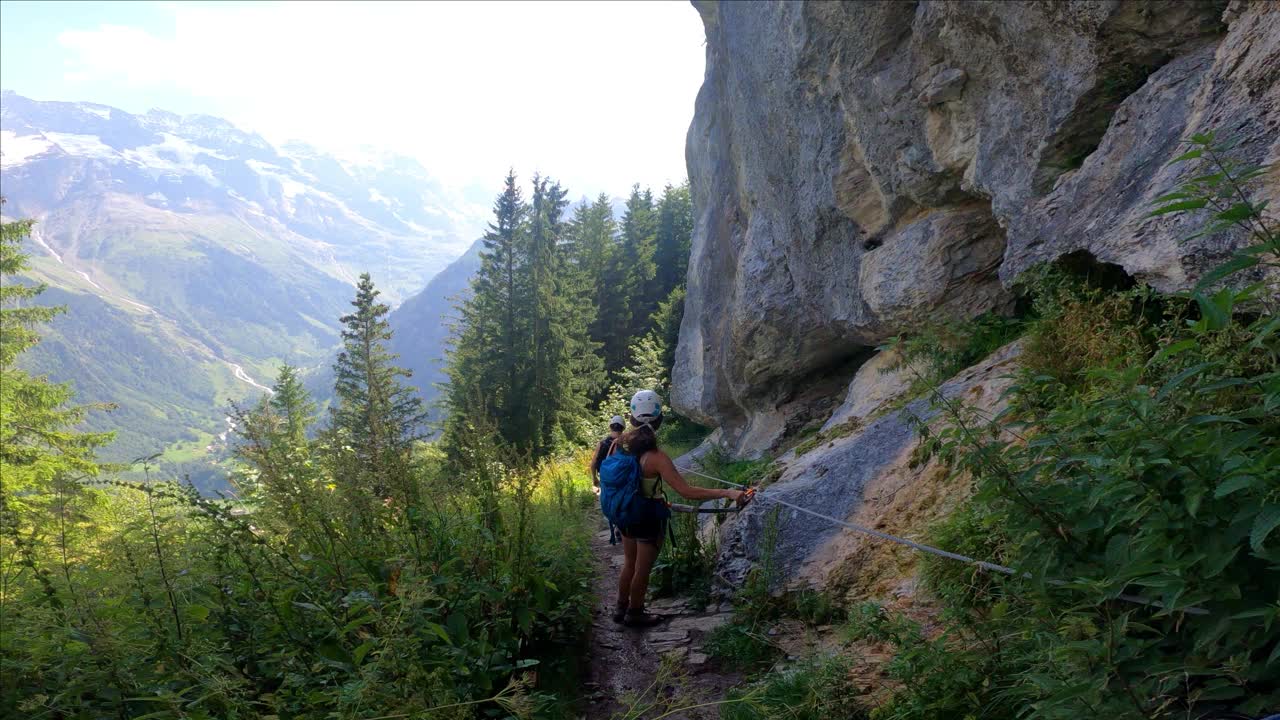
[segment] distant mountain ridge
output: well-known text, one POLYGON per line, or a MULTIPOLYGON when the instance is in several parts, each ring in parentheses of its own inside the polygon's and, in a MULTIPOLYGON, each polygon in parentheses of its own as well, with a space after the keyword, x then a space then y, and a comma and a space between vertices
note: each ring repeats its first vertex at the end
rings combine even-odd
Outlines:
POLYGON ((341 159, 299 142, 277 146, 220 118, 153 111, 140 115, 93 103, 35 101, 7 91, 0 93, 0 186, 6 218, 33 218, 37 222, 28 250, 33 258, 30 279, 51 285, 48 301, 70 305, 71 316, 55 320, 27 363, 57 381, 73 380, 84 401, 118 403, 117 412, 96 414, 90 425, 120 433, 107 456, 120 461, 164 450, 174 462, 198 459, 217 447, 227 400, 259 394, 283 361, 309 367, 325 361, 338 339, 338 317, 348 311, 356 274, 368 270, 392 304, 422 288, 439 270, 466 250, 488 211, 441 185, 417 161, 388 154, 341 159))
POLYGON ((110 174, 110 189, 141 196, 154 207, 181 212, 223 212, 333 246, 335 276, 366 269, 382 272, 381 283, 389 297, 397 300, 423 287, 423 277, 464 252, 481 227, 489 208, 444 189, 416 160, 390 154, 344 160, 297 141, 276 148, 257 134, 241 131, 225 120, 205 115, 180 116, 156 109, 137 116, 118 109, 90 103, 33 101, 10 91, 0 92, 0 165, 3 169, 9 208, 37 216, 64 201, 84 183, 102 179, 100 172, 66 173, 89 163, 110 174))

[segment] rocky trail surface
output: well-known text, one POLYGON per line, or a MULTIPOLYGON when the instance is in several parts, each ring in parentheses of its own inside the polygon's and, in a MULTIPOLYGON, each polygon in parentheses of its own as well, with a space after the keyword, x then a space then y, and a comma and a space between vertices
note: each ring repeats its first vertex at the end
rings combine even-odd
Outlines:
POLYGON ((713 629, 733 620, 726 604, 697 611, 683 597, 653 601, 648 610, 669 619, 654 628, 637 631, 612 622, 611 613, 616 594, 618 572, 623 562, 623 545, 610 545, 607 528, 592 537, 596 598, 591 631, 589 666, 584 669, 584 718, 591 720, 682 720, 706 720, 720 716, 715 702, 724 698, 728 689, 742 681, 741 675, 720 670, 702 648, 706 637, 713 629))

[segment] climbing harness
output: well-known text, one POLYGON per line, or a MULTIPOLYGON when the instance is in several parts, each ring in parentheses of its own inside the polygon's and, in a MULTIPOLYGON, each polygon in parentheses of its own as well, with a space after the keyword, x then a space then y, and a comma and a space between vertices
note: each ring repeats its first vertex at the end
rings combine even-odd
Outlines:
MULTIPOLYGON (((857 532, 908 547, 923 552, 976 566, 981 569, 1031 579, 1030 573, 1017 571, 1013 568, 977 559, 920 543, 835 518, 791 503, 768 494, 758 493, 761 498, 857 532)), ((746 490, 754 495, 757 494, 754 489, 701 472, 692 468, 677 468, 678 470, 726 485, 746 490)), ((1160 608, 1164 607, 1162 602, 1130 594, 1119 594, 1117 598, 1128 602, 1160 608)), ((1182 612, 1192 615, 1207 615, 1209 611, 1198 607, 1182 608, 1182 612)), ((1066 581, 1049 579, 1047 583, 1057 586, 1068 585, 1066 581)))

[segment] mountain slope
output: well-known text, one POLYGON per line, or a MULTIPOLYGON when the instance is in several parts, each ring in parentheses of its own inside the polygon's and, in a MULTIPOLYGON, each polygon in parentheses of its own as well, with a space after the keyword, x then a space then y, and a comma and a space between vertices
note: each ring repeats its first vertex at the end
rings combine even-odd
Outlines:
POLYGON ((106 455, 121 461, 187 442, 179 456, 191 457, 226 429, 223 417, 227 401, 260 393, 282 361, 306 366, 324 360, 337 340, 338 317, 346 311, 355 275, 368 269, 392 303, 409 294, 465 249, 465 237, 474 236, 476 210, 461 197, 450 194, 415 161, 386 155, 344 161, 297 142, 277 147, 218 118, 178 115, 156 110, 140 115, 89 103, 39 102, 6 91, 0 97, 0 186, 6 217, 29 217, 38 221, 28 251, 33 255, 30 277, 53 287, 46 300, 70 305, 73 313, 54 322, 50 338, 32 353, 28 363, 58 381, 73 380, 85 401, 117 403, 118 410, 89 421, 95 428, 118 430, 121 439, 106 455))
MULTIPOLYGON (((390 349, 400 355, 399 363, 414 373, 409 383, 415 386, 426 404, 431 407, 440 395, 435 385, 445 381, 445 356, 452 318, 456 316, 455 305, 469 290, 471 278, 479 268, 482 241, 477 240, 466 253, 435 276, 420 293, 410 298, 388 316, 394 333, 390 349)), ((433 409, 432 416, 439 418, 440 414, 433 409)))

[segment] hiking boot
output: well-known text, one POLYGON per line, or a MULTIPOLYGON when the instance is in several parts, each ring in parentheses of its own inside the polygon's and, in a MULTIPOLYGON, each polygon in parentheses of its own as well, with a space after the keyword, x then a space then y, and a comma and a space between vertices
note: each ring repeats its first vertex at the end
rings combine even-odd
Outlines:
POLYGON ((663 622, 666 618, 648 613, 643 609, 627 609, 623 623, 626 627, 633 628, 647 628, 655 626, 663 622))
POLYGON ((623 603, 618 603, 615 607, 612 617, 613 622, 620 624, 624 623, 629 604, 623 603))

